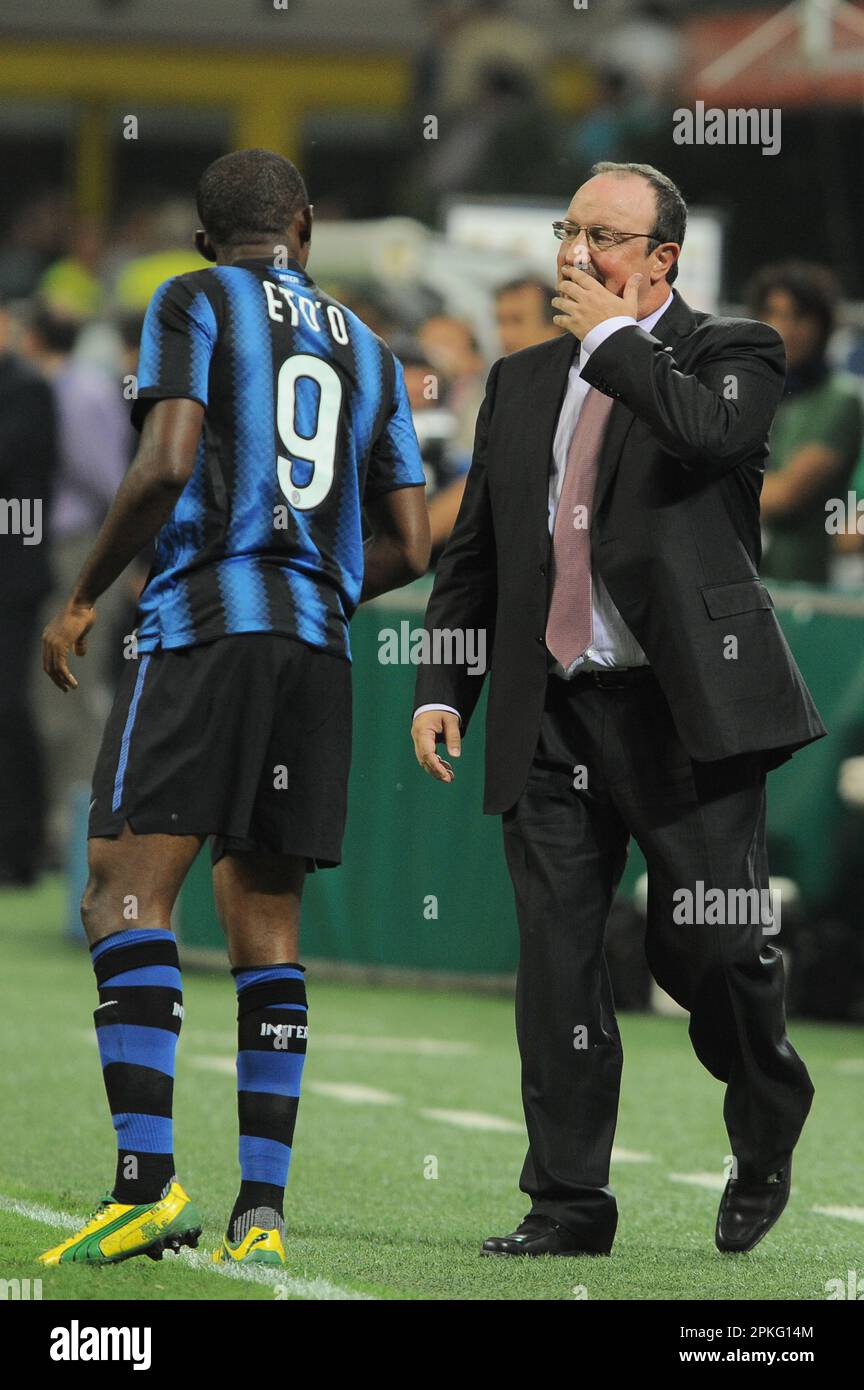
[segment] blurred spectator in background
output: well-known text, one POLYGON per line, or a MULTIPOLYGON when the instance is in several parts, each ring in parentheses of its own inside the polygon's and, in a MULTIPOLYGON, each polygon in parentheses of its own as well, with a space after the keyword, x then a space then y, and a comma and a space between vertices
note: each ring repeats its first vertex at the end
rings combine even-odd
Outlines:
POLYGON ((451 443, 454 451, 465 455, 470 465, 477 418, 484 394, 486 370, 477 339, 470 325, 460 318, 445 313, 429 316, 418 331, 418 339, 422 349, 435 371, 440 373, 444 386, 443 402, 456 419, 451 443))
POLYGON ((105 297, 101 274, 105 247, 104 232, 99 222, 91 218, 82 218, 75 225, 70 236, 68 253, 53 262, 41 276, 36 287, 38 297, 45 303, 82 320, 96 316, 104 307, 105 297))
POLYGON ((377 335, 388 342, 393 334, 400 330, 391 313, 374 290, 368 287, 358 288, 327 284, 326 291, 350 309, 377 335))
MULTIPOLYGON (((64 236, 69 224, 67 200, 58 192, 44 194, 26 204, 18 210, 9 229, 0 245, 0 300, 25 299, 32 294, 39 278, 48 265, 62 253, 64 236)), ((8 198, 12 190, 5 189, 8 198)))
POLYGON ((193 248, 193 236, 198 223, 195 208, 184 200, 169 200, 153 212, 143 216, 143 223, 139 230, 146 247, 142 254, 135 254, 118 268, 113 290, 113 302, 120 311, 145 310, 155 290, 168 278, 190 271, 204 269, 207 264, 193 248))
MULTIPOLYGON (((51 542, 53 589, 43 603, 45 622, 70 591, 127 468, 129 444, 129 410, 118 383, 100 371, 76 361, 73 355, 81 321, 52 305, 34 304, 21 341, 21 352, 50 384, 56 413, 58 452, 53 504, 48 534, 51 542)), ((99 619, 87 639, 88 680, 72 699, 58 699, 49 682, 42 680, 37 686, 37 709, 45 748, 49 814, 46 829, 48 863, 62 864, 69 827, 71 787, 77 782, 89 783, 103 728, 109 693, 108 649, 113 633, 113 619, 122 595, 121 586, 113 586, 100 605, 99 619)))
POLYGON ((573 167, 569 180, 581 182, 590 166, 599 161, 632 158, 625 149, 636 122, 632 114, 626 77, 619 69, 601 69, 596 76, 595 91, 589 108, 579 117, 563 140, 563 148, 573 167))
POLYGON ((470 104, 441 119, 437 140, 428 142, 414 171, 414 180, 427 183, 428 218, 436 216, 440 198, 461 193, 473 195, 506 194, 518 187, 521 196, 554 192, 559 178, 553 156, 555 120, 538 86, 518 68, 503 64, 487 68, 479 74, 477 96, 470 104))
POLYGON ((524 278, 511 281, 499 287, 495 293, 495 314, 502 354, 506 356, 514 352, 559 336, 561 331, 553 321, 556 311, 552 303, 556 292, 539 279, 524 278))
POLYGON ((398 336, 390 340, 390 346, 403 367, 405 382, 421 453, 427 485, 427 499, 432 537, 431 565, 435 563, 452 530, 461 501, 470 461, 470 454, 455 448, 453 442, 457 426, 456 415, 441 402, 441 383, 431 362, 416 339, 398 336))
POLYGON ((622 14, 620 9, 603 28, 602 36, 590 45, 590 55, 595 71, 597 88, 593 104, 575 124, 563 147, 570 160, 570 182, 580 182, 593 162, 618 158, 641 162, 665 161, 669 147, 669 127, 673 108, 680 104, 679 91, 687 55, 674 4, 656 0, 629 0, 622 14))
POLYGON ((430 95, 439 103, 430 107, 433 114, 446 115, 455 110, 465 112, 476 102, 482 91, 487 74, 492 70, 507 70, 520 75, 529 87, 540 89, 546 78, 549 58, 546 42, 534 27, 509 13, 508 0, 463 0, 462 6, 437 7, 452 10, 442 24, 440 12, 437 19, 439 38, 438 80, 430 95))
POLYGON ((641 98, 655 109, 668 107, 675 99, 686 57, 683 35, 674 17, 673 5, 662 0, 636 0, 629 7, 629 13, 619 22, 608 27, 602 39, 592 46, 592 57, 599 66, 614 66, 624 77, 631 95, 635 99, 641 98))
POLYGON ((421 121, 427 115, 442 111, 442 90, 448 59, 449 42, 464 18, 465 12, 464 0, 419 0, 417 7, 428 26, 427 34, 421 45, 414 64, 412 83, 412 104, 416 119, 421 121))
POLYGON ((429 13, 432 29, 416 69, 412 101, 416 126, 431 116, 439 121, 434 139, 425 138, 421 152, 402 185, 399 206, 424 220, 434 221, 439 214, 441 200, 460 193, 476 195, 506 193, 518 186, 522 195, 550 193, 555 188, 555 118, 546 101, 548 54, 546 42, 530 24, 508 13, 507 0, 464 0, 460 3, 435 3, 429 13))
POLYGON ((47 381, 10 348, 12 320, 0 301, 0 883, 23 885, 33 882, 41 866, 45 806, 43 757, 32 706, 32 680, 40 640, 42 604, 51 586, 49 524, 51 495, 56 463, 56 434, 52 393, 47 381))
POLYGON ((838 287, 831 272, 818 264, 790 261, 762 269, 750 284, 749 299, 752 313, 775 328, 784 339, 787 357, 787 387, 772 426, 769 457, 761 497, 761 515, 765 530, 762 572, 768 578, 824 584, 829 581, 833 539, 826 527, 826 504, 831 497, 843 497, 862 448, 862 405, 854 379, 830 369, 825 353, 834 327, 838 287))
POLYGON ((834 585, 847 590, 864 590, 864 452, 862 452, 849 482, 849 490, 853 495, 855 515, 848 517, 849 525, 846 531, 832 536, 834 552, 831 567, 831 578, 834 585))

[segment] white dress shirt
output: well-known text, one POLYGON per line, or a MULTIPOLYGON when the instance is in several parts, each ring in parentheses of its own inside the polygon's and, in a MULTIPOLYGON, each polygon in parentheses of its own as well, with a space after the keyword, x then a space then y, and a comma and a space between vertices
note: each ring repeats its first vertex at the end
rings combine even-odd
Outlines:
MULTIPOLYGON (((638 321, 630 315, 620 315, 603 321, 586 334, 580 345, 579 357, 570 368, 567 388, 560 412, 553 444, 553 459, 550 471, 548 521, 550 536, 554 530, 555 517, 564 479, 569 448, 582 405, 591 386, 580 375, 590 354, 622 327, 637 325, 649 333, 672 303, 672 290, 659 308, 638 321)), ((566 670, 550 656, 550 671, 567 680, 581 670, 630 667, 648 664, 646 656, 615 606, 596 569, 592 565, 592 599, 593 635, 591 647, 566 670)), ((415 716, 426 710, 441 709, 458 714, 453 707, 442 704, 426 704, 415 710, 415 716)))

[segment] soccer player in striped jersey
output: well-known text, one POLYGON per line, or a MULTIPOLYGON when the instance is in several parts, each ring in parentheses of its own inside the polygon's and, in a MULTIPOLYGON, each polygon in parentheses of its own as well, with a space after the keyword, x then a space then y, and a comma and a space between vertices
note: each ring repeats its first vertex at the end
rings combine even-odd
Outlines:
POLYGON ((137 627, 95 768, 88 832, 89 878, 81 907, 100 993, 94 1020, 118 1148, 115 1182, 83 1229, 40 1257, 45 1264, 85 1260, 103 1263, 197 1243, 201 1221, 173 1171, 172 1099, 175 1051, 183 1015, 182 981, 170 910, 204 838, 212 837, 214 891, 238 996, 239 1190, 217 1260, 284 1262, 283 1204, 308 1033, 304 968, 299 962, 300 904, 305 872, 340 862, 351 744, 350 619, 358 603, 405 584, 426 571, 430 544, 421 461, 400 365, 384 342, 307 275, 313 211, 295 165, 271 151, 246 150, 223 156, 205 171, 198 187, 198 250, 214 266, 177 276, 156 291, 145 320, 133 422, 141 431, 140 447, 67 603, 43 633, 44 670, 65 694, 77 688, 69 655, 84 656, 98 598, 155 536, 155 562, 141 597, 137 627))

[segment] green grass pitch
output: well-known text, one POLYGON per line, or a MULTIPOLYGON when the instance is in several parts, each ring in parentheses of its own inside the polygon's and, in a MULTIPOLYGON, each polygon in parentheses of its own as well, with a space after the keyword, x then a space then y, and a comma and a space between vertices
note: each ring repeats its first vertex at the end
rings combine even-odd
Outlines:
POLYGON ((62 883, 54 879, 35 891, 0 895, 0 940, 4 979, 2 1092, 3 1140, 0 1167, 0 1279, 42 1278, 42 1299, 199 1300, 347 1298, 509 1300, 824 1299, 826 1281, 864 1273, 864 1175, 862 1171, 864 1035, 860 1029, 793 1022, 790 1031, 813 1076, 817 1098, 796 1155, 791 1203, 777 1227, 749 1257, 723 1257, 712 1245, 719 1191, 669 1175, 720 1174, 728 1143, 721 1117, 723 1087, 701 1067, 691 1050, 684 1020, 622 1015, 625 1067, 612 1182, 621 1214, 611 1259, 481 1260, 477 1251, 485 1235, 511 1230, 528 1208, 516 1185, 524 1151, 511 1002, 502 998, 319 982, 310 970, 310 1045, 286 1207, 288 1265, 253 1279, 223 1277, 207 1265, 236 1192, 234 993, 229 974, 185 972, 186 1015, 179 1048, 175 1130, 178 1176, 205 1216, 200 1251, 105 1268, 41 1270, 34 1257, 64 1234, 50 1214, 83 1217, 113 1180, 113 1140, 91 1024, 97 996, 86 951, 61 941, 62 883), (459 1125, 435 1112, 468 1112, 473 1125, 459 1125), (478 1114, 505 1122, 497 1129, 476 1127, 478 1114))

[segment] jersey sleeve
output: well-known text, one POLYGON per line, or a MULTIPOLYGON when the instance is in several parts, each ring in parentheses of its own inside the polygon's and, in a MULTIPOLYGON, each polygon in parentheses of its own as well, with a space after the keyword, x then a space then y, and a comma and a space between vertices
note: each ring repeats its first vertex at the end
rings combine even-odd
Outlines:
POLYGON ((391 355, 393 369, 393 388, 391 401, 380 431, 371 449, 364 499, 368 501, 391 491, 408 486, 426 485, 419 444, 415 431, 401 364, 391 355))
POLYGON ((132 424, 140 431, 148 409, 159 399, 188 398, 207 406, 209 367, 217 335, 216 318, 210 300, 198 282, 185 276, 179 276, 165 282, 155 293, 149 304, 143 325, 138 372, 138 388, 131 414, 132 424))

